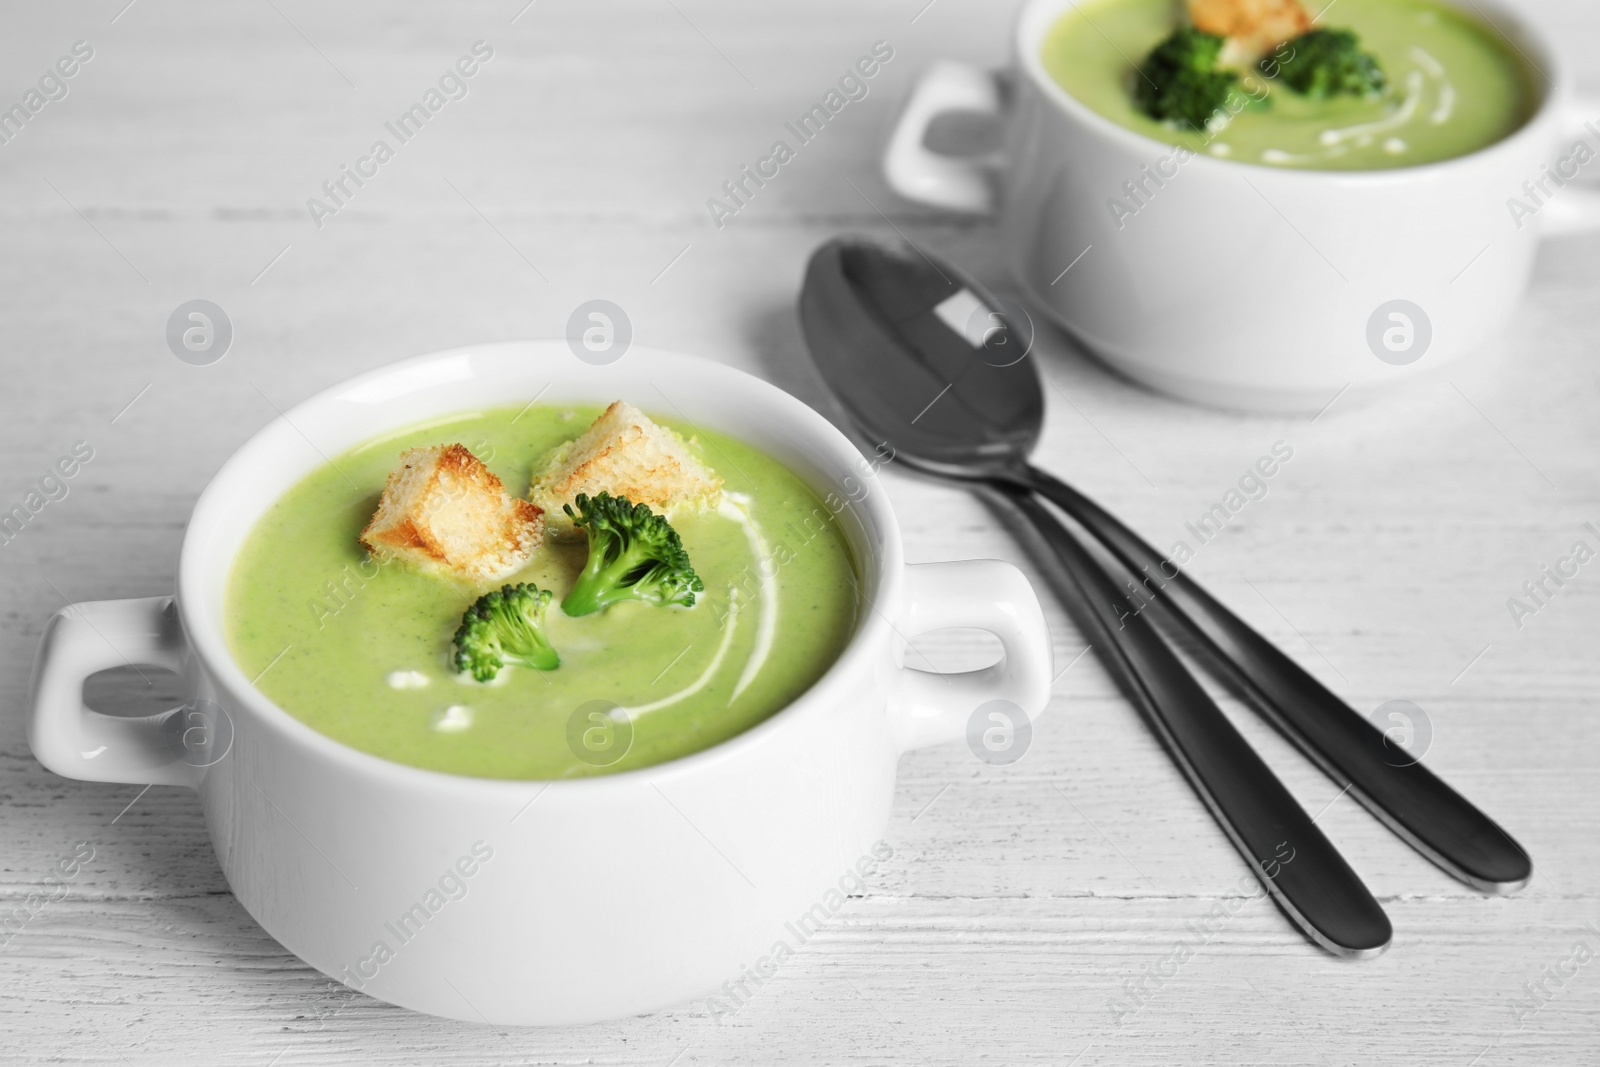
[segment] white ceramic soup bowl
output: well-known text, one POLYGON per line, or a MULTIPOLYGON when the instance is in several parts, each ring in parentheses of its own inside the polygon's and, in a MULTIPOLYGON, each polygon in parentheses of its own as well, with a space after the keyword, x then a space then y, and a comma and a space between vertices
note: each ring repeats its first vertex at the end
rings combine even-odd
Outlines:
POLYGON ((71 779, 184 786, 198 791, 212 842, 234 894, 266 931, 318 970, 380 999, 437 1015, 500 1024, 571 1024, 660 1009, 732 982, 745 982, 780 941, 795 949, 883 855, 897 757, 909 748, 965 737, 973 711, 990 699, 1010 700, 1031 718, 1045 707, 1052 677, 1049 638, 1036 596, 1019 570, 998 560, 905 565, 898 526, 876 477, 852 444, 819 414, 769 383, 710 361, 636 347, 608 366, 584 364, 558 341, 479 345, 397 363, 322 392, 264 428, 227 462, 199 498, 183 541, 176 597, 73 604, 49 621, 35 667, 29 741, 42 764, 71 779), (257 691, 231 655, 224 633, 224 589, 237 548, 267 507, 326 458, 380 434, 448 414, 528 402, 606 402, 617 398, 755 443, 809 481, 843 528, 859 564, 862 605, 854 636, 828 672, 797 701, 749 731, 692 756, 629 773, 554 782, 485 780, 413 769, 348 748, 305 726, 257 691), (194 704, 143 720, 107 717, 84 706, 81 683, 91 672, 132 662, 181 672, 194 704), (998 665, 962 675, 926 674, 902 665, 907 641, 924 631, 965 626, 994 632, 1005 650, 998 665))
POLYGON ((887 146, 883 166, 889 184, 904 197, 956 212, 997 213, 1008 265, 1028 298, 1107 364, 1131 378, 1177 397, 1225 407, 1260 410, 1318 410, 1347 387, 1358 395, 1446 365, 1502 331, 1527 283, 1539 236, 1600 225, 1600 196, 1560 181, 1593 180, 1600 151, 1600 104, 1575 105, 1567 76, 1546 36, 1491 0, 1463 1, 1465 13, 1489 21, 1533 67, 1537 109, 1519 131, 1483 149, 1444 162, 1395 169, 1345 172, 1299 170, 1182 153, 1100 116, 1066 92, 1044 69, 1040 51, 1048 32, 1079 0, 1033 0, 1022 7, 1013 38, 1013 72, 1002 78, 965 64, 943 61, 922 72, 887 146), (956 158, 935 153, 923 143, 934 118, 958 110, 1004 119, 1004 150, 998 159, 956 158))

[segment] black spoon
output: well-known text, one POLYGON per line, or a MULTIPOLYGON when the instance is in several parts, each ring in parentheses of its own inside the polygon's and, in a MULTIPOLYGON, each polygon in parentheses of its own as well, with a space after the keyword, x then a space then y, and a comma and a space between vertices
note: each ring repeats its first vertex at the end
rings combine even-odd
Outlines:
MULTIPOLYGON (((1270 721, 1393 830, 1449 873, 1486 892, 1512 892, 1532 877, 1529 857, 1503 830, 1420 764, 1399 759, 1376 728, 1267 642, 1109 513, 1027 460, 1043 425, 1040 381, 1001 305, 958 272, 914 249, 855 238, 830 241, 812 256, 801 298, 801 323, 818 369, 858 427, 894 448, 896 457, 921 470, 989 486, 992 501, 1023 508, 1061 562, 1052 578, 1068 600, 1085 595, 1102 617, 1117 587, 1031 496, 1039 492, 1070 515, 1156 593, 1156 604, 1195 634, 1222 672, 1270 721)), ((1251 768, 1237 764, 1239 750, 1253 754, 1209 699, 1191 700, 1158 688, 1184 669, 1141 615, 1119 612, 1096 648, 1125 647, 1131 633, 1139 654, 1112 668, 1129 686, 1186 773, 1282 905, 1287 873, 1305 857, 1305 850, 1273 880, 1263 874, 1272 857, 1243 841, 1239 819, 1270 820, 1281 814, 1268 796, 1232 796, 1241 776, 1273 776, 1257 758, 1251 768), (1222 749, 1199 761, 1184 746, 1212 744, 1222 749)), ((1353 873, 1348 891, 1371 923, 1357 954, 1387 942, 1387 921, 1353 873)), ((1308 819, 1318 862, 1348 869, 1308 819)), ((1304 928, 1318 919, 1286 909, 1304 928)), ((1310 927, 1314 940, 1340 952, 1310 927)))

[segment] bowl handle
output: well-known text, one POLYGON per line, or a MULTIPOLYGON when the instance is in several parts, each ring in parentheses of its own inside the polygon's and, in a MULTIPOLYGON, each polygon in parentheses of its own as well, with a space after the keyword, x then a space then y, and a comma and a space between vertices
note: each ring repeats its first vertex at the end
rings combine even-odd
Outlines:
POLYGON ((987 631, 998 637, 1003 649, 1001 661, 987 668, 947 675, 901 666, 897 691, 890 705, 891 726, 901 751, 967 737, 970 720, 980 707, 993 700, 1009 701, 1035 720, 1047 704, 1053 679, 1050 637, 1039 600, 1027 579, 1015 565, 997 560, 971 560, 906 566, 906 595, 898 656, 903 663, 905 647, 917 635, 941 629, 970 628, 987 631))
POLYGON ((33 669, 28 738, 36 758, 48 769, 65 777, 87 781, 194 786, 196 779, 196 763, 184 759, 187 732, 182 709, 139 717, 114 717, 91 710, 82 700, 83 680, 97 671, 123 665, 149 665, 181 672, 185 645, 171 597, 73 603, 55 614, 45 627, 33 669))
MULTIPOLYGON (((1574 188, 1559 187, 1549 199, 1539 203, 1535 197, 1522 198, 1528 194, 1519 192, 1516 197, 1526 209, 1531 199, 1538 214, 1541 236, 1554 236, 1588 233, 1600 229, 1600 191, 1591 179, 1575 183, 1576 178, 1590 179, 1589 174, 1577 172, 1583 164, 1576 164, 1573 174, 1563 175, 1574 188)), ((1581 95, 1571 102, 1564 118, 1567 135, 1580 140, 1592 150, 1600 144, 1600 97, 1581 95)), ((1523 224, 1519 216, 1518 229, 1523 224)), ((1552 191, 1545 187, 1547 195, 1552 191)))
POLYGON ((910 200, 956 212, 991 214, 995 205, 991 160, 948 156, 931 151, 924 143, 932 121, 943 112, 962 111, 997 117, 1003 113, 1003 95, 995 75, 979 68, 955 61, 939 61, 920 74, 895 125, 883 157, 883 173, 888 184, 896 193, 910 200))

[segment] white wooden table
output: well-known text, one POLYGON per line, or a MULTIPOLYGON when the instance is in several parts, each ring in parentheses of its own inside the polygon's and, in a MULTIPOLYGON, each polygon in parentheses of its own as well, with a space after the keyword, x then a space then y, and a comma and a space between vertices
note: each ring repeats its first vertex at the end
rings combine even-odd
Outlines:
MULTIPOLYGON (((1478 896, 1422 861, 1249 714, 1238 721, 1377 894, 1396 925, 1395 946, 1378 961, 1342 963, 1309 946, 1266 901, 1238 899, 1247 869, 1091 655, 1066 670, 1027 758, 996 769, 956 745, 907 757, 888 837, 896 853, 867 891, 730 1019, 714 1019, 704 1003, 585 1029, 503 1032, 415 1015, 334 986, 271 940, 236 903, 219 873, 192 793, 65 782, 33 761, 22 727, 29 663, 44 619, 65 601, 168 593, 186 511, 223 457, 282 408, 348 375, 409 355, 484 339, 558 335, 578 302, 604 296, 627 309, 638 342, 702 353, 754 370, 820 406, 793 312, 806 254, 835 231, 902 232, 1005 289, 993 231, 908 209, 883 188, 874 157, 894 103, 917 67, 944 54, 998 63, 1010 14, 980 0, 779 2, 504 0, 437 6, 264 0, 225 5, 101 1, 10 8, 0 49, 0 105, 8 106, 79 39, 95 55, 0 153, 4 216, 0 511, 21 500, 55 459, 86 440, 94 457, 0 554, 0 907, 21 907, 80 841, 94 857, 0 949, 0 1058, 20 1063, 970 1063, 1575 1064, 1600 1060, 1600 962, 1567 964, 1578 941, 1599 949, 1600 759, 1597 563, 1517 629, 1505 602, 1600 520, 1599 237, 1550 243, 1500 358, 1371 407, 1336 404, 1319 419, 1242 417, 1176 405, 1116 380, 1048 329, 1038 343, 1051 409, 1040 458, 1165 546, 1279 439, 1294 459, 1193 563, 1193 573, 1361 710, 1408 698, 1426 711, 1432 766, 1516 833, 1540 864, 1533 885, 1509 899, 1478 896), (896 51, 870 88, 719 230, 704 205, 879 39, 896 51), (305 205, 480 38, 494 58, 318 230, 305 205), (181 364, 163 339, 168 314, 195 296, 219 302, 237 328, 231 352, 211 367, 181 364), (1547 995, 1519 1020, 1513 1006, 1543 979, 1547 995)), ((890 469, 884 472, 914 560, 1022 555, 989 513, 962 493, 890 469)), ((1537 3, 1590 88, 1600 85, 1600 10, 1579 0, 1537 3)), ((983 645, 955 634, 923 651, 950 669, 982 660, 983 645)), ((1084 643, 1051 603, 1060 665, 1084 643)))

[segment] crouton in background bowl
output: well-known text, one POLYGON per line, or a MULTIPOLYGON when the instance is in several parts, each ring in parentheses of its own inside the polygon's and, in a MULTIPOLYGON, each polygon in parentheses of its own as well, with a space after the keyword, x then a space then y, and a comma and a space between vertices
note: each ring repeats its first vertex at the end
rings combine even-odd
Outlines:
POLYGON ((758 960, 798 950, 792 924, 814 928, 816 911, 893 852, 884 842, 897 760, 909 748, 960 740, 979 705, 1005 699, 1033 718, 1044 709, 1051 681, 1050 642, 1037 598, 1021 572, 999 560, 906 565, 897 522, 875 477, 852 444, 820 415, 773 385, 709 360, 635 347, 624 360, 600 367, 576 360, 563 341, 479 345, 398 362, 317 394, 265 427, 229 459, 198 499, 182 544, 175 596, 73 604, 49 620, 35 667, 29 737, 38 760, 59 775, 89 781, 180 786, 197 791, 215 851, 235 895, 266 931, 321 972, 387 1002, 450 1018, 507 1025, 569 1025, 665 1008, 739 979, 758 960), (224 589, 239 546, 273 504, 304 477, 354 445, 436 418, 534 400, 602 406, 618 399, 751 443, 789 467, 827 501, 854 554, 860 609, 841 655, 802 696, 746 732, 686 757, 608 776, 545 781, 467 777, 403 765, 348 747, 309 727, 268 699, 235 660, 224 631, 224 589), (182 709, 142 719, 108 718, 82 704, 82 680, 125 659, 179 671, 191 701, 182 709), (920 633, 954 626, 992 631, 1005 649, 1001 663, 966 675, 934 676, 903 666, 906 642, 920 633))

